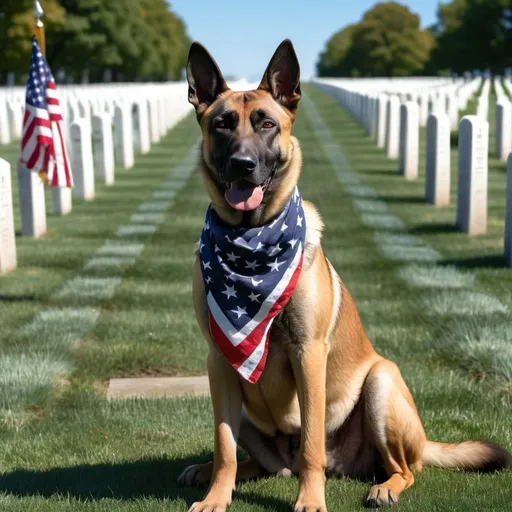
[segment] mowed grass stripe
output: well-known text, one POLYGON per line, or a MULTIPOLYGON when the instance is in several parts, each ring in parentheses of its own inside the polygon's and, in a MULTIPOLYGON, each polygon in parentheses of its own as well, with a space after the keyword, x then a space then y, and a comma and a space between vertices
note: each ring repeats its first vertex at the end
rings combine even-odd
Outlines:
MULTIPOLYGON (((503 267, 504 261, 502 256, 454 259, 445 257, 456 246, 465 247, 470 254, 477 245, 482 251, 487 249, 488 239, 497 235, 495 226, 497 222, 491 220, 488 235, 472 238, 456 232, 454 226, 432 224, 417 226, 414 217, 419 209, 434 212, 441 211, 424 203, 422 197, 403 197, 404 191, 413 188, 424 190, 424 168, 425 132, 421 131, 421 154, 422 174, 419 182, 407 182, 395 172, 378 171, 390 164, 383 151, 377 149, 361 128, 357 127, 361 138, 352 145, 350 135, 339 139, 347 155, 348 167, 357 165, 361 160, 366 161, 369 155, 373 155, 375 173, 361 174, 367 183, 361 186, 379 193, 380 200, 387 202, 390 211, 400 214, 400 218, 404 219, 410 233, 421 235, 426 242, 440 250, 428 248, 416 248, 379 244, 385 256, 403 262, 437 262, 440 268, 448 267, 458 272, 471 272, 476 290, 472 292, 459 293, 447 291, 443 294, 433 293, 420 300, 423 307, 431 310, 420 309, 435 320, 437 325, 442 325, 448 314, 458 315, 463 314, 484 316, 494 314, 497 323, 512 322, 510 303, 511 293, 503 293, 503 286, 496 286, 495 275, 501 275, 505 283, 512 283, 511 271, 503 267), (445 243, 438 243, 443 237, 431 235, 438 232, 444 235, 445 243)), ((502 352, 501 362, 491 366, 485 376, 491 385, 508 394, 512 386, 512 379, 503 375, 512 376, 512 367, 509 362, 512 356, 512 336, 508 343, 500 346, 502 352)), ((490 184, 500 179, 496 175, 501 164, 490 157, 490 184)), ((505 192, 503 182, 501 188, 495 187, 489 194, 489 205, 495 203, 505 192)), ((437 328, 436 333, 446 343, 453 343, 453 332, 437 328)), ((456 136, 452 151, 452 172, 457 172, 456 136)), ((475 322, 473 339, 483 339, 479 328, 475 322)), ((464 362, 458 366, 475 373, 464 362)), ((494 136, 494 124, 491 116, 491 140, 494 136)), ((503 331, 499 326, 496 336, 500 337, 503 331)), ((403 280, 405 275, 401 268, 398 273, 403 280)), ((472 102, 467 113, 472 113, 474 106, 472 102)), ((415 287, 417 282, 412 278, 410 286, 415 287)), ((397 161, 390 161, 397 170, 397 161)), ((376 233, 380 237, 387 236, 383 233, 376 233)), ((445 358, 453 363, 454 358, 445 358)), ((424 271, 428 272, 430 267, 425 267, 424 271)), ((361 164, 363 170, 369 168, 361 164)), ((482 379, 480 371, 477 378, 482 379)), ((452 183, 457 183, 453 176, 452 183)), ((448 282, 447 289, 452 288, 448 282)), ((465 346, 461 343, 460 350, 465 346)))
MULTIPOLYGON (((9 419, 14 414, 20 415, 28 407, 43 406, 48 403, 52 394, 54 381, 57 376, 64 377, 68 375, 72 366, 71 353, 75 347, 68 343, 63 343, 60 339, 72 337, 75 345, 94 325, 99 315, 99 309, 93 310, 93 316, 89 310, 76 310, 73 315, 68 308, 61 313, 57 309, 43 312, 29 324, 31 336, 18 335, 28 330, 23 326, 16 337, 17 343, 4 353, 5 359, 9 364, 3 366, 0 378, 3 384, 0 395, 0 405, 1 417, 9 419), (53 335, 53 347, 44 339, 44 332, 49 330, 53 335), (77 331, 77 325, 87 325, 86 329, 82 328, 77 331), (41 364, 37 366, 39 355, 41 364), (85 318, 85 322, 76 321, 85 318), (66 323, 66 313, 69 313, 66 323)), ((132 257, 124 258, 123 265, 118 260, 116 265, 104 257, 97 258, 93 256, 82 270, 87 275, 77 276, 67 281, 48 300, 58 305, 67 304, 100 306, 103 301, 113 296, 125 269, 136 260, 132 257), (102 267, 108 271, 108 277, 86 276, 101 267, 101 263, 107 263, 102 267), (111 276, 118 273, 118 277, 111 276)), ((176 169, 181 178, 185 179, 184 168, 190 173, 195 163, 196 150, 194 145, 194 149, 176 169)), ((108 240, 101 249, 108 251, 112 244, 108 240)), ((137 251, 139 255, 144 245, 138 244, 137 251)), ((133 253, 133 245, 128 244, 128 250, 133 253)))

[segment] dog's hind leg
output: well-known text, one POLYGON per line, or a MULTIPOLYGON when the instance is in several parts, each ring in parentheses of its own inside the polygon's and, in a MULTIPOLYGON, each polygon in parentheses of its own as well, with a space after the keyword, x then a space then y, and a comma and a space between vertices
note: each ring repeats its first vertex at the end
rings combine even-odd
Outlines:
POLYGON ((367 377, 363 390, 363 399, 365 407, 365 413, 372 439, 382 459, 386 473, 389 479, 381 484, 373 486, 366 500, 366 505, 370 507, 377 507, 389 505, 397 502, 400 493, 414 483, 414 477, 410 469, 411 465, 421 471, 423 449, 426 442, 426 437, 419 417, 411 395, 401 376, 398 367, 390 361, 381 360, 372 367, 367 377))
MULTIPOLYGON (((238 464, 236 476, 236 481, 239 482, 258 478, 267 474, 271 474, 284 477, 291 476, 291 463, 287 464, 281 455, 278 446, 278 438, 266 436, 256 427, 252 423, 244 414, 241 420, 238 444, 249 454, 250 458, 238 464)), ((196 464, 187 467, 180 476, 178 480, 180 484, 189 486, 206 484, 210 482, 213 470, 213 461, 205 464, 196 464)))

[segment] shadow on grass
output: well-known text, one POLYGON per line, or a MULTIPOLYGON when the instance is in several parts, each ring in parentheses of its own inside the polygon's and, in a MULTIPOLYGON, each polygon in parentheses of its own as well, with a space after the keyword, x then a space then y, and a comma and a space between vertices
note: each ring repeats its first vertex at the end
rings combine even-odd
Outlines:
POLYGON ((401 203, 405 204, 409 203, 414 204, 424 204, 427 202, 423 196, 379 196, 380 200, 390 203, 401 203))
MULTIPOLYGON (((53 497, 57 495, 67 496, 88 501, 107 498, 125 500, 144 498, 168 499, 172 500, 183 499, 190 505, 194 502, 202 499, 206 489, 180 486, 177 482, 178 477, 188 465, 207 462, 212 459, 212 453, 206 456, 175 459, 149 459, 116 464, 83 465, 55 468, 44 471, 19 469, 9 473, 0 474, 0 493, 5 493, 20 497, 34 496, 53 497)), ((235 492, 234 498, 280 511, 288 511, 291 504, 278 499, 252 493, 235 492)))
POLYGON ((478 268, 506 268, 507 266, 505 258, 503 255, 489 255, 480 257, 463 259, 457 259, 443 260, 438 263, 441 265, 446 265, 469 269, 478 268))
POLYGON ((0 294, 0 302, 18 302, 31 301, 35 301, 37 296, 33 295, 10 295, 0 294))
POLYGON ((414 234, 444 233, 453 233, 458 231, 455 224, 447 223, 428 223, 426 224, 422 224, 414 227, 409 230, 409 233, 414 234))

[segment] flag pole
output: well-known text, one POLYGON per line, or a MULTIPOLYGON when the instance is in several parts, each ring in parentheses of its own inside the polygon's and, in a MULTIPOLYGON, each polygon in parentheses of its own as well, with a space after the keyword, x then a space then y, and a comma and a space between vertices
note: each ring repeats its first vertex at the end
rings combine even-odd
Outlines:
POLYGON ((41 20, 44 14, 44 12, 40 3, 38 0, 34 0, 34 9, 33 13, 36 20, 34 31, 34 35, 38 41, 39 47, 44 56, 46 53, 45 34, 45 30, 43 22, 41 20))
MULTIPOLYGON (((38 42, 39 47, 44 57, 46 53, 45 34, 45 28, 43 23, 41 20, 44 14, 43 8, 38 0, 34 0, 34 9, 33 14, 36 21, 33 33, 36 38, 38 42)), ((48 184, 47 170, 41 170, 37 172, 43 183, 48 184)))

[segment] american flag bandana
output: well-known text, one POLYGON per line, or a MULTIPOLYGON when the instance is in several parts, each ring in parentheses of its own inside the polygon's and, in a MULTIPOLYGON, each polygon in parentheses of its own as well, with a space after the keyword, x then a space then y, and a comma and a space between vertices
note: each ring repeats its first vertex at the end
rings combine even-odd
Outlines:
POLYGON ((46 60, 39 47, 35 36, 32 45, 32 54, 26 93, 26 106, 23 127, 21 147, 21 163, 28 169, 39 173, 43 180, 53 186, 73 187, 73 179, 62 131, 62 112, 57 94, 55 82, 46 60))
POLYGON ((207 300, 211 333, 218 347, 230 363, 244 379, 252 383, 257 382, 263 371, 267 357, 270 328, 275 317, 286 305, 294 292, 302 267, 306 228, 305 217, 300 194, 297 186, 284 210, 275 220, 263 226, 248 229, 229 226, 220 219, 210 204, 199 243, 199 256, 207 300))

